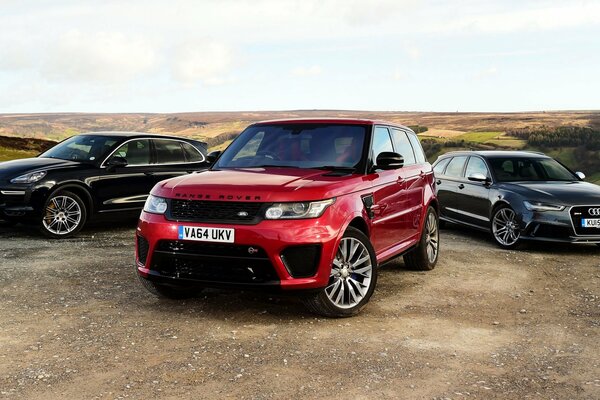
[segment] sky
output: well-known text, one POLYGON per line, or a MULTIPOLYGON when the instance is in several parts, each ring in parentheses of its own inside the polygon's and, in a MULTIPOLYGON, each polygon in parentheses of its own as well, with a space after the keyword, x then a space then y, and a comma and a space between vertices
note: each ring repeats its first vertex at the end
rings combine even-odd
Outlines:
POLYGON ((316 109, 398 111, 502 111, 583 110, 600 109, 600 0, 589 1, 522 0, 518 1, 434 0, 220 0, 120 1, 0 0, 0 113, 75 112, 145 112, 250 111, 316 109))

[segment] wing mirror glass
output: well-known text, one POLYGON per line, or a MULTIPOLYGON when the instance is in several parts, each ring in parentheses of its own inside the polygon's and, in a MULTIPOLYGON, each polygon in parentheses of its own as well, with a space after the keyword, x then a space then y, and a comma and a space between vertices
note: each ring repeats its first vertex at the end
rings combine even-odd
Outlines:
POLYGON ((586 175, 582 172, 579 171, 575 172, 575 174, 580 180, 584 180, 586 177, 586 175))
POLYGON ((403 156, 397 153, 393 152, 382 152, 377 156, 375 168, 385 170, 399 169, 399 168, 403 167, 404 161, 403 156))

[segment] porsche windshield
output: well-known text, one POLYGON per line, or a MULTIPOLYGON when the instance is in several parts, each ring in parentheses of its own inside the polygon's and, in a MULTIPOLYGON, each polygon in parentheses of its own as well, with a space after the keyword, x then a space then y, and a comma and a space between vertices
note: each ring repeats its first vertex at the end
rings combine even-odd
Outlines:
POLYGON ((495 158, 490 160, 492 168, 498 181, 504 182, 519 181, 575 181, 579 179, 566 168, 554 159, 548 158, 495 158))
POLYGON ((367 126, 357 125, 327 124, 292 124, 252 126, 247 129, 227 148, 214 168, 245 168, 268 167, 323 168, 331 169, 342 168, 354 169, 361 160, 367 130, 367 126))
POLYGON ((74 136, 58 144, 40 155, 39 157, 49 158, 53 158, 91 163, 95 163, 103 159, 115 146, 119 140, 118 138, 106 136, 94 135, 87 135, 82 135, 74 136))

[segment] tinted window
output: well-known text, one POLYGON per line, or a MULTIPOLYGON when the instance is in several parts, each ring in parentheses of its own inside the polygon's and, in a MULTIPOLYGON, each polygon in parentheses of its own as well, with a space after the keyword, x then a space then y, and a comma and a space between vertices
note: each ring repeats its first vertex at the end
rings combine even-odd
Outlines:
POLYGON ((490 160, 493 171, 499 181, 572 181, 577 179, 571 172, 555 160, 550 158, 521 158, 499 158, 490 160))
POLYGON ((181 142, 185 155, 186 161, 189 162, 200 162, 204 161, 204 158, 202 154, 192 145, 186 142, 181 142))
POLYGON ((375 163, 378 155, 382 152, 392 152, 394 151, 390 136, 387 128, 381 127, 376 127, 374 133, 372 149, 373 157, 373 162, 375 163))
POLYGON ((397 129, 392 129, 392 136, 394 141, 395 151, 404 157, 404 165, 410 165, 415 164, 415 158, 412 146, 405 132, 397 129))
POLYGON ((287 124, 280 125, 271 124, 252 126, 248 128, 228 147, 220 158, 216 168, 284 167, 315 168, 355 167, 361 161, 367 127, 358 125, 324 124, 287 124))
POLYGON ((418 163, 423 163, 427 161, 426 157, 424 153, 421 145, 416 135, 410 133, 406 133, 412 145, 416 159, 417 164, 418 163))
POLYGON ((116 144, 118 140, 113 137, 90 135, 78 135, 70 138, 58 144, 40 155, 40 157, 55 158, 69 160, 96 162, 101 160, 109 154, 116 144))
POLYGON ((451 161, 449 163, 447 168, 446 169, 445 174, 446 176, 455 177, 461 177, 462 175, 463 168, 467 157, 465 156, 460 156, 456 157, 453 157, 451 161))
POLYGON ((150 143, 148 139, 138 139, 129 141, 120 147, 115 151, 111 157, 119 156, 125 158, 127 161, 128 165, 146 165, 150 164, 150 143))
POLYGON ((164 164, 181 163, 185 162, 185 159, 182 147, 180 141, 174 140, 154 139, 154 143, 156 152, 157 162, 159 164, 164 164))
POLYGON ((481 158, 477 157, 470 157, 466 169, 465 176, 468 177, 475 173, 479 173, 485 175, 483 176, 489 177, 488 169, 485 163, 481 158))
POLYGON ((441 160, 435 165, 434 170, 434 174, 439 175, 443 174, 444 169, 451 159, 452 158, 446 158, 441 160))

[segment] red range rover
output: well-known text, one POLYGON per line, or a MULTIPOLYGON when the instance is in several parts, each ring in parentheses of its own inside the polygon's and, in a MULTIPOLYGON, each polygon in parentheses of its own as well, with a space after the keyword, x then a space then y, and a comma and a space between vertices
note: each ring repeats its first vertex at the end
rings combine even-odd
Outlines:
POLYGON ((177 298, 193 295, 203 287, 233 286, 241 288, 275 288, 285 291, 297 291, 311 310, 324 316, 341 317, 356 314, 369 300, 376 286, 378 265, 401 254, 409 267, 425 271, 434 268, 439 255, 438 208, 431 165, 427 161, 415 133, 406 127, 379 121, 352 119, 299 119, 259 122, 246 128, 222 154, 211 154, 212 166, 204 171, 160 182, 153 188, 141 215, 137 231, 136 263, 138 273, 145 287, 157 296, 177 298))

